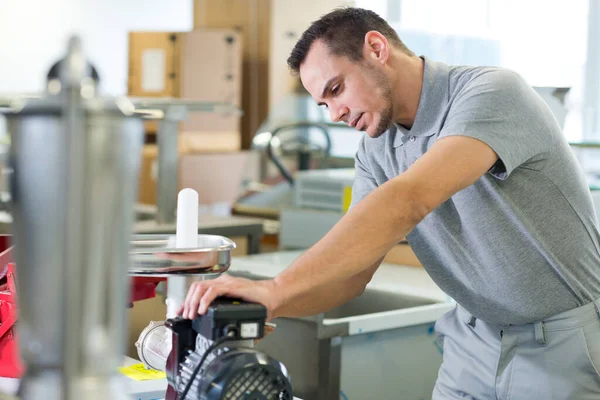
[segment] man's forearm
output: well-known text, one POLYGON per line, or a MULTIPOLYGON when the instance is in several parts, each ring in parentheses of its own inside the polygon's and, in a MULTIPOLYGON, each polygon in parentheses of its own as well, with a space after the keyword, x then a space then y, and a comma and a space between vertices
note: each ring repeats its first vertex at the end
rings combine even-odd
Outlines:
POLYGON ((189 318, 193 318, 196 312, 203 314, 216 297, 226 295, 258 302, 266 306, 269 315, 282 315, 278 310, 284 310, 299 299, 309 298, 314 290, 335 282, 343 282, 366 270, 389 251, 397 243, 408 235, 427 215, 460 191, 470 186, 487 173, 498 159, 498 155, 485 143, 473 138, 462 136, 449 136, 436 141, 431 148, 405 171, 378 187, 358 203, 316 244, 306 251, 289 267, 273 279, 255 282, 245 279, 224 276, 219 278, 198 283, 186 300, 185 310, 189 318))
POLYGON ((296 299, 312 292, 314 288, 326 286, 332 282, 342 282, 366 270, 380 259, 398 242, 405 237, 429 211, 414 198, 410 186, 397 178, 383 185, 366 197, 349 212, 316 244, 305 252, 288 268, 274 279, 273 292, 273 311, 277 314, 282 315, 276 310, 285 308, 296 299))
POLYGON ((368 269, 356 275, 341 281, 337 281, 314 288, 310 291, 289 300, 280 308, 274 310, 273 318, 280 317, 301 317, 314 315, 328 311, 347 302, 360 295, 381 263, 383 259, 381 259, 368 269))

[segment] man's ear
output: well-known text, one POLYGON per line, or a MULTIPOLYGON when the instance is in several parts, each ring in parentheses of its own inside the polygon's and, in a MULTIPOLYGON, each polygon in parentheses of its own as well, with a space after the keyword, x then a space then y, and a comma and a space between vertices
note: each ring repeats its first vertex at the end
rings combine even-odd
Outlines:
POLYGON ((370 31, 365 34, 365 37, 363 51, 363 55, 365 59, 370 60, 384 64, 386 63, 389 57, 389 44, 386 38, 380 32, 376 31, 370 31))

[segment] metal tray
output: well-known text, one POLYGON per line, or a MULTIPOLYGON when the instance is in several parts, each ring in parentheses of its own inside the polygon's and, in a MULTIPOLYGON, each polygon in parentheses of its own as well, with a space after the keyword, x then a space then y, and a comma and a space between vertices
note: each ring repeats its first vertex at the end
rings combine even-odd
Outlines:
POLYGON ((198 246, 194 248, 175 248, 175 235, 134 235, 131 242, 130 258, 131 263, 127 273, 131 276, 167 276, 177 274, 214 274, 221 273, 227 270, 231 263, 231 252, 236 246, 234 242, 227 238, 215 235, 198 235, 198 246))

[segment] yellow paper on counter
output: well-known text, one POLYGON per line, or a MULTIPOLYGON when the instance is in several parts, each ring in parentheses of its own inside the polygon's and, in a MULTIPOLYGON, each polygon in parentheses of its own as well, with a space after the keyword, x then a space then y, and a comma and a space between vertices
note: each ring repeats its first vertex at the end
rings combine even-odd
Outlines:
POLYGON ((153 370, 149 370, 145 368, 144 364, 140 363, 124 367, 120 367, 119 370, 122 374, 137 381, 152 380, 162 379, 166 378, 166 373, 162 371, 153 370))

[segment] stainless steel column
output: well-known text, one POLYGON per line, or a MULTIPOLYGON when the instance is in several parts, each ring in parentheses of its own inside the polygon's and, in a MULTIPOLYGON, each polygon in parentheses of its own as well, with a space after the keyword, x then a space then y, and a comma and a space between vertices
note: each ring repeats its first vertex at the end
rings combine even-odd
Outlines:
POLYGON ((179 123, 187 118, 187 107, 184 105, 169 105, 164 112, 164 118, 160 121, 157 134, 158 148, 158 178, 156 190, 157 206, 157 222, 160 224, 169 224, 175 222, 176 215, 175 214, 178 188, 178 137, 179 123))

